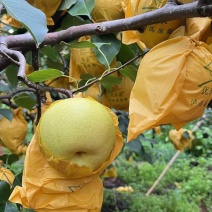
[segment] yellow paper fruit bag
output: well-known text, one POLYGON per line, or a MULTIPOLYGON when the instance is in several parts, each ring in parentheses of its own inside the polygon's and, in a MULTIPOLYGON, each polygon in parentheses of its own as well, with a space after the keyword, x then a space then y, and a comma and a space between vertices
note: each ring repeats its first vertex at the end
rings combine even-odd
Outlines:
POLYGON ((110 91, 108 91, 106 90, 103 94, 102 100, 102 104, 103 104, 108 107, 113 108, 117 110, 123 110, 128 111, 129 109, 129 100, 131 91, 133 87, 134 83, 132 80, 127 77, 120 74, 117 75, 122 78, 122 82, 120 84, 116 85, 113 86, 110 91))
POLYGON ((129 141, 135 138, 144 131, 163 124, 172 124, 177 129, 179 129, 187 123, 200 117, 210 101, 212 96, 212 54, 209 52, 208 47, 205 43, 196 41, 195 36, 193 38, 186 36, 177 36, 157 45, 145 55, 140 64, 135 84, 131 92, 129 113, 130 115, 130 121, 128 131, 128 141, 129 141))
MULTIPOLYGON (((2 22, 6 24, 8 24, 12 26, 17 28, 21 28, 22 26, 18 21, 11 16, 7 14, 4 14, 2 17, 2 22)), ((3 25, 5 24, 1 24, 1 27, 5 26, 3 25)))
MULTIPOLYGON (((22 187, 16 187, 10 197, 9 201, 22 204, 26 208, 31 208, 39 212, 62 211, 66 212, 69 211, 95 212, 99 212, 101 209, 103 198, 103 186, 99 176, 103 171, 115 158, 119 153, 123 145, 123 139, 118 128, 118 118, 109 109, 105 107, 112 119, 112 121, 115 127, 115 143, 108 159, 104 162, 95 171, 86 166, 80 166, 67 160, 53 156, 46 148, 41 137, 42 131, 42 117, 30 144, 27 151, 24 168, 22 187)), ((54 102, 48 110, 58 104, 60 104, 64 101, 69 101, 70 99, 65 100, 61 100, 54 102)), ((84 102, 83 98, 75 98, 84 102)), ((57 117, 64 120, 64 114, 63 117, 57 117)), ((66 122, 65 122, 64 126, 68 126, 66 122)), ((79 136, 79 143, 81 140, 79 136)), ((72 138, 70 135, 70 141, 72 138)), ((90 146, 89 142, 87 146, 90 146)))
MULTIPOLYGON (((125 44, 131 44, 137 42, 139 46, 143 49, 146 47, 151 48, 163 41, 167 39, 175 29, 177 29, 181 24, 181 20, 173 20, 175 21, 171 21, 150 25, 146 26, 144 30, 145 31, 141 33, 137 30, 132 30, 126 31, 122 33, 122 42, 125 44)), ((160 0, 162 1, 157 0, 153 1, 154 0, 130 0, 126 6, 125 17, 125 18, 129 18, 137 15, 152 11, 159 8, 163 7, 166 4, 167 0, 160 0)))
POLYGON ((1 184, 1 180, 5 181, 12 186, 13 182, 15 178, 14 174, 8 169, 3 167, 0 165, 0 182, 1 184))
MULTIPOLYGON (((78 49, 74 48, 70 50, 71 57, 70 55, 70 65, 69 70, 70 70, 69 74, 70 78, 70 84, 75 87, 76 86, 76 82, 74 81, 80 81, 81 80, 80 76, 83 74, 90 74, 94 76, 95 77, 99 77, 103 74, 106 69, 104 65, 103 65, 98 61, 97 57, 92 48, 86 48, 78 49), (73 77, 75 80, 72 79, 73 77)), ((83 91, 83 96, 86 97, 90 96, 95 99, 101 102, 101 90, 99 86, 95 84, 90 87, 84 92, 83 91)), ((91 41, 91 40, 90 36, 84 36, 79 39, 79 42, 84 41, 91 41)), ((116 67, 116 58, 115 58, 110 65, 112 69, 113 68, 116 67)))
POLYGON ((50 25, 54 25, 54 22, 51 17, 54 15, 58 8, 62 0, 27 0, 28 3, 44 12, 46 16, 47 20, 47 24, 50 25))
POLYGON ((130 186, 121 186, 115 189, 117 192, 121 192, 132 193, 134 192, 134 189, 130 186))
POLYGON ((181 3, 185 4, 194 2, 196 0, 180 0, 181 3))
MULTIPOLYGON (((99 62, 95 53, 92 48, 84 48, 80 49, 74 48, 70 51, 71 56, 70 57, 70 69, 69 76, 77 80, 78 81, 80 81, 80 76, 87 73, 91 74, 96 77, 97 77, 101 76, 106 69, 104 65, 103 65, 99 62)), ((84 36, 79 39, 79 42, 84 41, 91 41, 91 40, 90 36, 84 36)), ((110 65, 112 69, 113 68, 116 67, 116 59, 114 59, 110 65)), ((75 81, 71 80, 72 85, 74 86, 74 82, 75 81)))
POLYGON ((5 147, 9 149, 12 153, 19 155, 25 154, 27 147, 27 146, 23 144, 25 138, 27 133, 28 129, 27 121, 24 118, 22 112, 22 108, 18 108, 14 110, 14 114, 13 118, 11 122, 7 119, 6 118, 2 118, 0 121, 0 145, 5 147))
POLYGON ((210 24, 208 28, 205 32, 203 36, 202 35, 203 38, 201 39, 209 45, 210 52, 212 53, 212 18, 209 19, 208 17, 209 21, 210 19, 210 24))
POLYGON ((101 102, 102 97, 101 96, 101 88, 99 84, 97 83, 95 83, 82 93, 82 97, 87 98, 85 97, 90 97, 96 100, 97 101, 101 102))
POLYGON ((103 178, 117 178, 118 175, 116 170, 114 166, 111 167, 106 169, 103 175, 103 178))
POLYGON ((59 77, 59 78, 51 80, 46 81, 45 84, 50 86, 53 87, 58 88, 69 89, 69 78, 67 77, 59 77))
POLYGON ((121 4, 122 0, 96 0, 95 3, 94 9, 92 11, 91 16, 92 14, 92 19, 96 22, 100 22, 114 20, 120 19, 124 18, 124 12, 123 12, 121 4))
POLYGON ((194 137, 191 131, 190 130, 182 129, 181 127, 181 129, 177 131, 177 130, 173 129, 175 130, 170 130, 169 134, 169 138, 170 140, 173 144, 175 148, 176 149, 182 151, 184 151, 184 148, 188 147, 189 148, 191 147, 191 143, 194 138, 194 137))

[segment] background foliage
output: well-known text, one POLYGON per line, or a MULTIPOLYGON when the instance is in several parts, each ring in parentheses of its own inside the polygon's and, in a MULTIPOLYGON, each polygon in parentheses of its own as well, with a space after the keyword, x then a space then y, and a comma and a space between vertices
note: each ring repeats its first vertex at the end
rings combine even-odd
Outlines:
MULTIPOLYGON (((142 57, 148 50, 143 51, 137 44, 126 45, 120 42, 120 36, 118 32, 100 36, 96 31, 87 41, 78 42, 78 36, 55 43, 56 37, 49 41, 50 45, 41 43, 46 41, 46 33, 65 32, 71 27, 75 27, 93 23, 91 14, 95 4, 94 0, 85 1, 81 0, 63 1, 51 17, 56 24, 52 25, 48 24, 50 16, 37 9, 23 0, 19 0, 19 4, 14 0, 0 0, 5 9, 1 8, 0 37, 11 37, 25 34, 25 44, 20 48, 14 44, 13 50, 17 49, 23 53, 27 64, 25 69, 27 77, 20 81, 17 77, 21 71, 15 63, 3 68, 0 73, 0 120, 4 117, 11 121, 14 117, 13 110, 19 107, 23 108, 23 115, 27 123, 28 132, 23 142, 24 145, 28 145, 34 133, 34 128, 41 111, 41 105, 45 105, 46 96, 43 94, 48 90, 53 101, 69 97, 72 93, 68 93, 63 89, 71 89, 75 95, 80 91, 88 91, 89 86, 95 81, 101 89, 101 93, 94 96, 101 99, 105 92, 110 91, 113 86, 119 86, 123 81, 123 77, 127 77, 131 82, 135 82, 138 68, 142 57), (81 74, 80 79, 73 79, 69 74, 71 50, 92 48, 99 63, 104 67, 103 74, 96 76, 92 73, 81 74), (7 13, 20 22, 22 26, 11 23, 6 23, 4 18, 7 13), (28 32, 33 36, 33 43, 30 41, 31 37, 28 32), (109 73, 111 71, 117 72, 117 75, 109 73), (115 67, 111 65, 115 58, 115 67), (40 47, 38 51, 35 47, 40 47)), ((191 149, 187 149, 182 153, 166 175, 150 196, 146 197, 146 193, 176 152, 168 137, 168 132, 174 128, 170 125, 161 126, 158 134, 155 129, 146 131, 130 143, 126 143, 129 114, 124 110, 112 109, 119 119, 119 126, 125 141, 124 147, 120 155, 107 170, 114 169, 111 176, 101 175, 104 185, 104 200, 102 211, 130 211, 135 212, 139 211, 160 212, 189 211, 193 212, 204 211, 212 211, 212 181, 211 177, 212 165, 212 159, 211 155, 212 149, 212 112, 209 105, 205 112, 203 117, 186 125, 186 129, 192 130, 198 122, 202 121, 201 126, 195 131, 191 149), (121 186, 130 189, 123 191, 116 190, 121 186)), ((32 211, 34 210, 22 208, 21 205, 8 202, 9 197, 14 187, 21 184, 25 155, 15 155, 8 148, 4 147, 0 157, 2 165, 12 171, 15 177, 12 187, 6 181, 0 181, 0 211, 12 212, 21 211, 32 211)), ((104 30, 100 26, 99 31, 104 30)))

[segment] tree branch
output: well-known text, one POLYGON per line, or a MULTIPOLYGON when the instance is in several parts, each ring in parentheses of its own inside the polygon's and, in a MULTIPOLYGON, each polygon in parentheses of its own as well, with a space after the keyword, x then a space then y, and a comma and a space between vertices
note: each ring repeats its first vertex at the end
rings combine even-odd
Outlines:
MULTIPOLYGON (((129 18, 121 19, 117 20, 98 23, 87 24, 78 26, 73 26, 67 29, 56 32, 46 34, 45 38, 42 45, 54 45, 63 41, 69 42, 82 36, 89 35, 100 35, 129 30, 136 30, 144 26, 157 23, 179 19, 182 19, 194 17, 199 17, 212 15, 212 10, 209 5, 201 5, 201 7, 197 6, 198 2, 193 2, 193 3, 182 5, 168 4, 163 7, 156 10, 139 15, 129 18), (207 10, 207 14, 202 13, 207 10)), ((8 46, 8 48, 20 47, 25 46, 31 47, 35 47, 35 43, 32 37, 28 32, 26 34, 6 36, 6 43, 8 46)))

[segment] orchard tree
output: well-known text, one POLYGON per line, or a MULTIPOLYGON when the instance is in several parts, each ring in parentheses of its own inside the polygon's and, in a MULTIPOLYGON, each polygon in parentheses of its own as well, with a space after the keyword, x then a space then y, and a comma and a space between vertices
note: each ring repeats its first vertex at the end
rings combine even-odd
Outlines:
MULTIPOLYGON (((210 102, 212 94, 211 78, 212 62, 212 33, 211 28, 212 4, 211 0, 158 0, 152 1, 130 0, 86 0, 26 0, 0 0, 0 10, 1 14, 0 25, 0 99, 1 103, 0 114, 0 145, 4 147, 1 158, 2 163, 0 175, 0 211, 20 211, 24 208, 31 208, 37 211, 74 211, 83 209, 87 211, 100 211, 102 202, 102 185, 99 176, 120 152, 123 145, 123 140, 130 141, 136 138, 144 131, 163 124, 171 124, 178 130, 187 123, 200 117, 210 102), (119 132, 117 115, 121 111, 129 112, 130 118, 128 133, 119 132), (26 158, 23 174, 12 173, 8 168, 14 161, 26 158), (32 139, 26 136, 30 129, 34 135, 32 139), (94 150, 94 160, 86 155, 94 150), (78 159, 74 159, 69 156, 72 151, 78 159), (78 146, 81 141, 83 148, 78 146)), ((176 141, 175 133, 171 136, 176 149, 182 150, 190 144, 192 135, 189 131, 189 138, 184 138, 176 141)), ((185 130, 181 130, 181 134, 185 135, 185 130)))

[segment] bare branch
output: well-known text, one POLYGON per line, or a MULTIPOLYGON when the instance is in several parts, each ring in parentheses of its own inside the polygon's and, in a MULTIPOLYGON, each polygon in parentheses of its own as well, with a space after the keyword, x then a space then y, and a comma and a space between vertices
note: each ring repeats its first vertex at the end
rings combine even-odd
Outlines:
MULTIPOLYGON (((46 35, 42 45, 53 45, 59 43, 63 41, 69 42, 82 36, 89 35, 95 35, 106 34, 123 31, 140 29, 140 28, 150 24, 154 24, 162 22, 167 21, 175 20, 181 18, 181 19, 195 17, 199 17, 205 14, 199 13, 200 9, 197 5, 197 1, 189 4, 181 5, 168 4, 163 7, 153 11, 139 15, 129 18, 121 19, 117 20, 98 23, 87 24, 78 26, 74 26, 69 28, 65 30, 62 30, 58 32, 49 33, 46 35)), ((29 33, 25 33, 27 34, 7 36, 6 39, 6 43, 9 48, 19 47, 23 46, 34 47, 36 46, 32 37, 29 33)), ((212 10, 208 11, 212 14, 212 10)), ((207 6, 202 6, 203 9, 207 6)))
POLYGON ((26 79, 28 78, 24 77, 23 80, 23 81, 28 87, 33 88, 36 90, 38 90, 43 93, 45 93, 47 91, 52 92, 50 91, 54 91, 62 93, 66 95, 68 99, 69 98, 72 98, 73 96, 73 95, 72 91, 66 89, 60 88, 56 88, 49 86, 42 86, 38 84, 33 83, 26 79))
POLYGON ((23 80, 21 79, 24 78, 26 74, 25 72, 26 68, 26 61, 24 56, 21 52, 14 50, 8 49, 6 45, 3 43, 1 43, 0 46, 0 52, 7 57, 10 61, 16 65, 20 66, 19 67, 19 69, 18 76, 19 80, 23 80), (19 60, 17 61, 16 61, 12 58, 14 57, 19 60))

